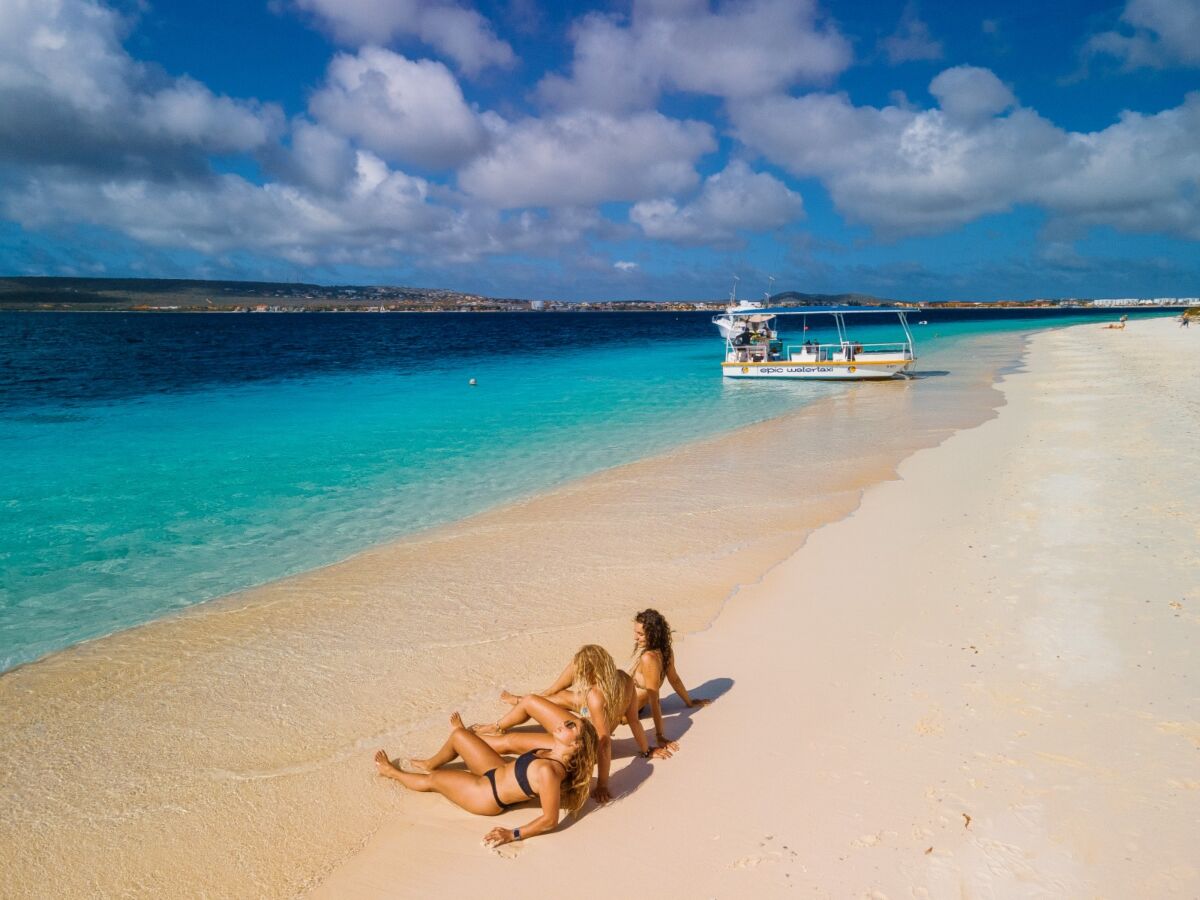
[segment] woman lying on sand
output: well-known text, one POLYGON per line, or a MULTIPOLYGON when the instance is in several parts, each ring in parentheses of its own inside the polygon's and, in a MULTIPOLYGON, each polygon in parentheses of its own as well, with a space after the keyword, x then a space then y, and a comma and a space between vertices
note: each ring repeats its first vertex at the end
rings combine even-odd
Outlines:
POLYGON ((510 729, 527 721, 541 700, 548 700, 557 706, 576 711, 593 722, 599 739, 597 758, 598 778, 592 796, 600 804, 612 799, 608 787, 612 755, 612 732, 623 720, 627 721, 642 755, 647 758, 668 758, 678 745, 670 741, 651 749, 637 714, 637 692, 632 676, 617 668, 609 652, 597 645, 584 645, 552 686, 542 693, 520 696, 504 691, 500 698, 513 705, 512 710, 492 725, 475 726, 474 730, 496 751, 503 753, 523 753, 533 749, 548 747, 549 735, 536 732, 506 733, 510 729))
POLYGON ((488 846, 494 847, 555 830, 562 807, 576 814, 587 799, 591 773, 597 757, 598 734, 591 724, 543 698, 535 697, 524 707, 547 731, 544 751, 530 749, 512 762, 505 760, 479 737, 464 727, 458 712, 449 717, 453 729, 443 747, 429 759, 404 761, 398 766, 390 761, 383 749, 374 756, 380 774, 398 781, 410 789, 423 792, 436 791, 470 813, 493 816, 536 797, 542 806, 541 816, 513 830, 494 827, 483 839, 488 846), (440 769, 460 755, 471 771, 440 769))
POLYGON ((665 735, 660 702, 660 690, 665 677, 688 708, 700 707, 709 704, 711 700, 690 697, 675 668, 670 627, 663 616, 655 609, 646 609, 636 614, 634 621, 635 646, 632 676, 637 689, 637 706, 640 711, 648 704, 654 723, 658 745, 672 744, 665 735))

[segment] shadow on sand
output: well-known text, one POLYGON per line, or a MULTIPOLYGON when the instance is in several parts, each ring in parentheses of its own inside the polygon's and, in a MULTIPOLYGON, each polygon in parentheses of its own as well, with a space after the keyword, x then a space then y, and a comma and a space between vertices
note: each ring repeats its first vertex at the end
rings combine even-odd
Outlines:
MULTIPOLYGON (((631 736, 613 740, 614 760, 631 756, 636 757, 631 763, 611 776, 610 788, 615 800, 633 792, 649 777, 656 763, 669 762, 661 760, 646 760, 638 757, 639 751, 635 740, 631 736)), ((692 720, 695 715, 703 712, 703 707, 685 707, 679 697, 673 695, 662 702, 662 708, 665 732, 670 740, 681 741, 692 728, 692 720)), ((728 678, 711 679, 688 692, 694 699, 708 699, 716 702, 732 689, 734 681, 728 678)), ((649 706, 642 708, 640 717, 648 739, 654 745, 654 726, 649 706)))
POLYGON ((940 377, 951 375, 950 371, 940 370, 924 370, 908 373, 906 377, 910 380, 919 380, 927 378, 940 377))

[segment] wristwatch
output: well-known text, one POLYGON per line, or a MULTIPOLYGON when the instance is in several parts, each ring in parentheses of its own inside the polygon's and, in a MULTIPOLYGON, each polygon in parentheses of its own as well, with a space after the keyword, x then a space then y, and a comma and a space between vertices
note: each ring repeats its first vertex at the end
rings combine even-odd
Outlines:
POLYGON ((513 829, 513 838, 515 842, 521 840, 521 832, 519 827, 513 829))

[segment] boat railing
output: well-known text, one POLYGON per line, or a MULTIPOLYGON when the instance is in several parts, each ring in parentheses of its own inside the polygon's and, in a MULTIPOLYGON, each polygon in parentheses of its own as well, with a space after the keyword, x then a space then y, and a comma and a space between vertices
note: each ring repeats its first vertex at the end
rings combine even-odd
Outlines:
POLYGON ((785 358, 789 360, 836 361, 847 361, 877 355, 895 356, 900 355, 904 358, 912 359, 911 346, 907 341, 872 343, 864 343, 848 341, 836 343, 812 343, 787 346, 785 358))

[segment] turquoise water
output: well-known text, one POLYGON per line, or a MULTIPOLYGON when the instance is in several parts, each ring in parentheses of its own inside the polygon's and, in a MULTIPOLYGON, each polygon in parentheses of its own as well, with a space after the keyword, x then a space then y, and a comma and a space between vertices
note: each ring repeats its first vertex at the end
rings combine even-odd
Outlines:
MULTIPOLYGON (((6 357, 0 375, 0 670, 213 597, 344 558, 358 550, 692 440, 781 414, 844 387, 839 385, 729 382, 718 377, 721 344, 706 316, 647 313, 627 315, 456 317, 457 350, 424 355, 411 351, 427 334, 430 317, 358 316, 348 325, 318 316, 130 316, 120 317, 0 315, 6 357), (547 334, 527 343, 523 337, 549 319, 547 334)), ((1030 329, 1030 321, 937 322, 915 330, 925 349, 986 331, 1030 329)), ((865 342, 895 335, 861 328, 854 337, 865 342)))

